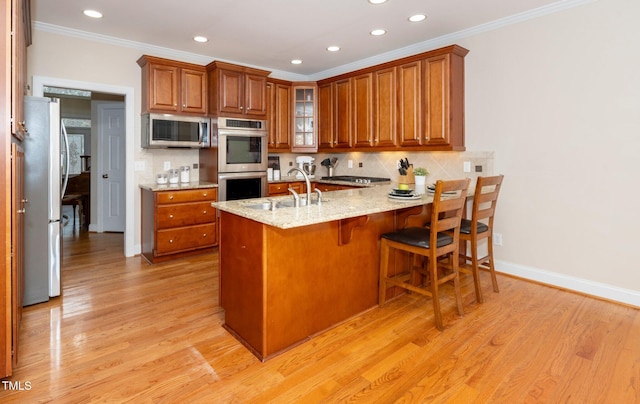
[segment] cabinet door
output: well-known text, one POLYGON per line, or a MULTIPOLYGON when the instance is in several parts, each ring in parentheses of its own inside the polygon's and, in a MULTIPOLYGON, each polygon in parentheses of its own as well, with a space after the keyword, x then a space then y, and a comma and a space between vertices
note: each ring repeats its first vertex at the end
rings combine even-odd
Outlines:
POLYGON ((223 112, 239 114, 243 114, 243 103, 244 99, 243 88, 243 84, 244 74, 240 72, 231 70, 220 69, 219 74, 220 85, 218 99, 220 112, 223 112))
POLYGON ((252 74, 246 74, 244 82, 244 103, 240 107, 243 112, 248 115, 265 117, 266 113, 266 77, 252 74))
POLYGON ((353 143, 355 147, 372 147, 374 143, 373 118, 372 116, 373 112, 373 73, 367 73, 355 77, 351 79, 352 95, 352 117, 353 125, 352 132, 354 140, 353 143))
POLYGON ((292 152, 317 152, 318 144, 316 126, 316 87, 307 85, 297 86, 293 86, 293 110, 294 116, 293 121, 293 138, 291 146, 292 152))
POLYGON ((335 82, 334 93, 334 147, 341 148, 347 148, 351 147, 351 82, 349 78, 335 82))
POLYGON ((179 96, 178 92, 179 76, 179 68, 170 66, 154 64, 149 64, 149 76, 150 86, 148 95, 150 102, 149 109, 173 112, 177 112, 179 96))
POLYGON ((373 114, 374 118, 374 146, 379 147, 396 147, 396 70, 394 67, 374 72, 374 110, 373 114))
POLYGON ((332 86, 331 82, 318 87, 318 142, 319 148, 326 149, 333 148, 334 144, 333 143, 333 107, 332 86))
POLYGON ((203 71, 187 69, 181 69, 181 111, 191 113, 206 114, 207 110, 207 79, 206 72, 203 68, 203 71))
POLYGON ((402 65, 397 68, 397 76, 398 106, 397 123, 399 140, 401 146, 418 146, 422 144, 421 127, 421 89, 422 85, 421 74, 421 62, 417 61, 402 65))
POLYGON ((449 85, 450 81, 449 67, 449 55, 444 55, 427 59, 425 63, 425 94, 426 104, 424 109, 425 113, 424 120, 424 130, 428 145, 449 144, 450 139, 449 134, 448 118, 450 115, 449 85))
POLYGON ((291 121, 291 86, 279 83, 267 83, 267 104, 268 122, 269 144, 269 150, 276 151, 286 151, 290 150, 290 137, 292 124, 291 121))
POLYGON ((11 247, 13 251, 12 261, 11 292, 12 332, 12 341, 13 353, 12 366, 16 368, 19 351, 19 335, 22 313, 24 290, 24 211, 25 207, 24 190, 24 151, 13 142, 11 146, 12 162, 11 168, 12 214, 12 223, 11 227, 12 239, 11 247))
POLYGON ((12 25, 11 47, 11 132, 18 140, 23 140, 25 132, 24 123, 24 96, 26 95, 27 75, 26 57, 27 47, 30 43, 30 39, 31 31, 30 27, 31 21, 24 21, 30 14, 30 2, 23 0, 12 0, 12 17, 11 21, 12 25))

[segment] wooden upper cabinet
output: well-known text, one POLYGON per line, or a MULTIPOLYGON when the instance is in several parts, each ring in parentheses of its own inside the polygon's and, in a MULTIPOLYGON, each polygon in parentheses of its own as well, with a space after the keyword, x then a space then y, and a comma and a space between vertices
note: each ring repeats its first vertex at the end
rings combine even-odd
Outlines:
POLYGON ((334 128, 333 121, 333 87, 332 83, 318 85, 318 108, 317 106, 318 114, 317 124, 318 138, 318 145, 320 149, 331 149, 333 146, 333 132, 334 128))
POLYGON ((308 83, 300 82, 293 85, 292 90, 293 104, 292 102, 293 116, 291 152, 316 152, 318 148, 317 115, 317 87, 315 83, 308 83))
POLYGON ((181 112, 188 112, 202 114, 207 114, 207 82, 206 71, 203 69, 194 70, 190 69, 181 69, 181 93, 182 106, 181 112))
POLYGON ((267 110, 269 150, 275 152, 290 151, 292 120, 291 107, 292 103, 291 98, 291 82, 275 81, 272 78, 267 84, 266 91, 267 97, 267 110))
POLYGON ((24 0, 11 0, 11 11, 12 15, 11 22, 11 65, 11 133, 19 140, 23 140, 26 131, 24 117, 24 97, 27 93, 27 65, 26 60, 27 48, 31 43, 30 1, 24 0))
POLYGON ((422 87, 422 65, 421 61, 415 61, 398 66, 397 73, 398 106, 397 117, 397 130, 400 146, 418 146, 422 145, 421 122, 421 117, 422 99, 421 95, 422 87))
POLYGON ((450 145, 454 150, 464 150, 464 54, 449 53, 428 58, 424 61, 424 83, 425 105, 423 116, 423 121, 426 146, 450 145))
POLYGON ((208 95, 212 115, 243 118, 267 119, 267 77, 270 72, 222 62, 215 61, 206 66, 210 85, 208 95))
POLYGON ((334 148, 346 148, 351 147, 352 143, 351 137, 352 129, 352 104, 351 79, 343 79, 335 82, 333 95, 334 95, 333 107, 334 111, 334 148))
POLYGON ((396 67, 389 67, 391 68, 382 69, 373 73, 374 83, 373 107, 374 127, 374 147, 395 147, 396 145, 396 80, 396 67))
POLYGON ((142 69, 142 113, 152 112, 169 113, 179 113, 203 115, 207 115, 207 79, 205 67, 144 55, 137 61, 142 69))
POLYGON ((373 99, 374 95, 373 86, 373 73, 367 73, 351 78, 352 99, 352 120, 353 124, 352 128, 353 146, 357 148, 360 147, 371 147, 375 144, 373 125, 373 99))
POLYGON ((442 48, 319 81, 319 147, 325 151, 338 149, 348 151, 356 148, 360 150, 401 150, 408 147, 414 150, 465 150, 464 141, 464 58, 469 51, 456 45, 442 48))

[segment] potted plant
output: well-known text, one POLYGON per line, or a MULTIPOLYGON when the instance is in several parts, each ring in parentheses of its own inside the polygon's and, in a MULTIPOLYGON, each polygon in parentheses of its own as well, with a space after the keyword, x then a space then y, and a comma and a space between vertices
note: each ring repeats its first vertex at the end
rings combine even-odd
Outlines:
POLYGON ((413 169, 413 171, 415 179, 415 192, 421 194, 425 192, 426 177, 429 173, 427 169, 423 167, 418 167, 413 169))

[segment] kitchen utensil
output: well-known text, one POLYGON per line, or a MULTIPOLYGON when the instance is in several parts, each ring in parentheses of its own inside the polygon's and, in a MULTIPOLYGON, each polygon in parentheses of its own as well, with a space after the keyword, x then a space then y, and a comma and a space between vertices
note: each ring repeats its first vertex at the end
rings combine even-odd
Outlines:
POLYGON ((331 162, 329 158, 325 158, 321 163, 321 165, 327 167, 331 165, 331 162))

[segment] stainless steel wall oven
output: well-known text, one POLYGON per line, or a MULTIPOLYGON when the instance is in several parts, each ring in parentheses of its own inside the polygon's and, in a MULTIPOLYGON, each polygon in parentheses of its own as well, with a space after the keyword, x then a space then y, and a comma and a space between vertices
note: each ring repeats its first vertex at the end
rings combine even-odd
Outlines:
POLYGON ((218 199, 221 201, 263 197, 267 195, 268 189, 267 185, 268 143, 266 121, 219 117, 212 120, 212 127, 211 136, 204 149, 200 149, 200 179, 212 182, 217 182, 219 186, 218 199))

